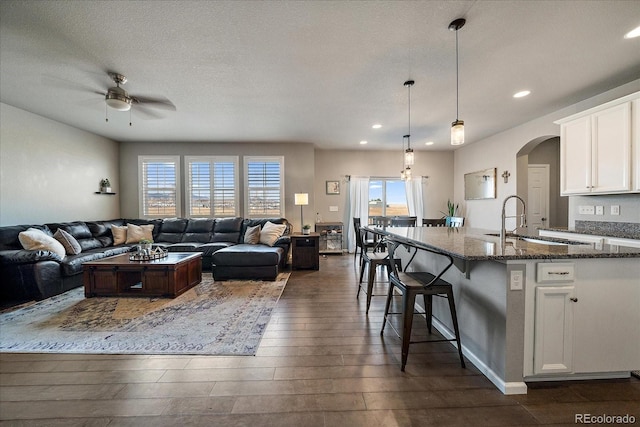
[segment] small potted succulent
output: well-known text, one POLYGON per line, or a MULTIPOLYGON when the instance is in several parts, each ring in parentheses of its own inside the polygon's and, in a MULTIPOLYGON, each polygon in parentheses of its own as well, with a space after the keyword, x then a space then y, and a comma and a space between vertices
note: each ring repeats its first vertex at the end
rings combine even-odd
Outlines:
POLYGON ((139 242, 140 248, 142 251, 143 252, 148 254, 151 250, 152 248, 153 240, 147 239, 141 239, 139 242))
POLYGON ((302 228, 302 234, 305 235, 309 235, 310 233, 311 226, 308 224, 304 224, 302 228))
POLYGON ((100 182, 100 191, 104 193, 110 193, 111 191, 111 186, 110 182, 108 178, 104 179, 103 178, 100 182))

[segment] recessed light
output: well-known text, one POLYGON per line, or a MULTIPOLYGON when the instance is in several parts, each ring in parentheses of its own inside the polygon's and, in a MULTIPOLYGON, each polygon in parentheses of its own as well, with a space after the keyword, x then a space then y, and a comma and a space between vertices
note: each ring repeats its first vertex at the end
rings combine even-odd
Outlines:
POLYGON ((361 140, 363 141, 360 141, 360 145, 364 145, 368 143, 369 142, 365 140, 361 140))
POLYGON ((624 38, 627 39, 635 38, 640 36, 640 26, 639 26, 625 34, 624 38))
POLYGON ((374 129, 378 129, 382 127, 382 125, 380 124, 376 124, 372 125, 372 128, 374 129))
POLYGON ((531 92, 528 90, 523 90, 518 92, 513 95, 514 98, 521 98, 526 96, 530 94, 531 92))
POLYGON ((434 144, 434 143, 433 141, 429 141, 425 143, 425 145, 430 146, 434 144))

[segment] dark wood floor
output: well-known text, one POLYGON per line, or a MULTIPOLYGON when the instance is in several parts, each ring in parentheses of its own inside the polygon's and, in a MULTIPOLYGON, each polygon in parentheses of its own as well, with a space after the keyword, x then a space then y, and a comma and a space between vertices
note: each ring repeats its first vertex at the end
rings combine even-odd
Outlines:
MULTIPOLYGON (((374 297, 370 315, 365 315, 363 297, 356 301, 356 274, 352 255, 322 257, 320 271, 293 271, 255 357, 149 356, 38 354, 2 354, 0 360, 0 424, 27 426, 297 426, 394 426, 575 425, 575 414, 608 415, 632 414, 640 424, 640 383, 638 379, 531 384, 527 395, 504 396, 469 363, 462 370, 454 348, 445 343, 412 345, 405 374, 399 368, 399 340, 388 328, 383 338, 379 334, 384 297, 374 297)), ((417 335, 425 333, 424 322, 414 322, 417 335)), ((376 292, 383 294, 386 288, 381 281, 376 292)))

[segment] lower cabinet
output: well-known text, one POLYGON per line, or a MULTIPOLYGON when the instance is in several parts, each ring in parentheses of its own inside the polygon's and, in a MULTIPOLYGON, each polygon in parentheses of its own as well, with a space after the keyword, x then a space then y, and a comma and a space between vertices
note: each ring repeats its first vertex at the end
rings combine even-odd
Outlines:
POLYGON ((534 369, 534 374, 568 373, 573 371, 573 321, 574 317, 572 304, 575 299, 574 294, 575 290, 574 286, 541 286, 536 288, 535 297, 534 369))
POLYGON ((568 377, 572 375, 621 372, 640 370, 640 284, 637 266, 622 265, 617 269, 608 268, 609 272, 615 271, 615 279, 613 274, 606 275, 601 272, 607 267, 604 263, 617 263, 613 260, 585 260, 579 263, 539 263, 537 267, 538 273, 529 294, 532 305, 533 318, 530 324, 533 328, 532 360, 530 371, 525 367, 525 376, 558 377, 568 377), (557 275, 556 283, 539 272, 548 270, 557 275), (571 274, 563 275, 557 265, 567 266, 571 274))

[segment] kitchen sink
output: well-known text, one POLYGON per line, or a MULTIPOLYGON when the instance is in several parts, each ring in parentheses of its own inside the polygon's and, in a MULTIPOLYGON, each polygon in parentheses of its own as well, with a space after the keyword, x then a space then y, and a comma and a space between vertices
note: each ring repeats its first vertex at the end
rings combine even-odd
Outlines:
MULTIPOLYGON (((526 242, 547 245, 565 246, 574 245, 583 245, 587 243, 557 239, 553 238, 547 239, 516 235, 514 234, 507 234, 506 239, 515 239, 526 242)), ((484 235, 489 236, 500 237, 500 233, 488 233, 484 235)))

